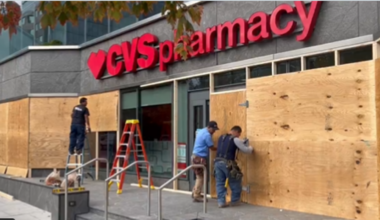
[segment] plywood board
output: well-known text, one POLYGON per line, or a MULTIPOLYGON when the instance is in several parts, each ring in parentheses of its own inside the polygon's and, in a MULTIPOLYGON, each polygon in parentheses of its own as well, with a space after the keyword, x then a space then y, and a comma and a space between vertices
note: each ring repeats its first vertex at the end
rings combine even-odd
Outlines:
POLYGON ((7 169, 7 166, 0 165, 0 174, 5 174, 7 169))
POLYGON ((18 177, 26 178, 28 173, 28 169, 24 168, 12 167, 8 167, 7 170, 6 174, 11 176, 18 177))
MULTIPOLYGON (((376 111, 376 126, 377 146, 377 156, 378 154, 377 163, 378 177, 380 177, 380 141, 379 143, 380 135, 380 59, 377 59, 375 62, 375 91, 376 111)), ((379 200, 377 205, 380 207, 380 182, 378 182, 378 196, 379 200)), ((376 42, 377 47, 378 49, 378 45, 376 42)))
POLYGON ((249 203, 253 204, 350 219, 379 219, 378 207, 377 152, 374 63, 371 61, 306 71, 295 74, 288 74, 247 80, 247 97, 250 106, 247 110, 247 134, 255 150, 254 154, 249 156, 247 160, 247 167, 254 168, 248 171, 247 180, 251 187, 251 192, 248 197, 249 203))
POLYGON ((8 151, 7 150, 8 165, 11 167, 28 168, 28 158, 29 126, 29 98, 11 102, 8 103, 8 118, 7 125, 8 135, 7 139, 8 151))
MULTIPOLYGON (((245 91, 236 92, 217 94, 212 94, 210 98, 210 119, 215 120, 218 124, 220 130, 213 135, 213 139, 216 147, 217 145, 217 141, 221 134, 222 135, 228 133, 233 126, 238 125, 243 129, 242 136, 243 139, 246 135, 246 107, 239 106, 239 104, 244 103, 246 99, 245 91)), ((240 167, 244 174, 243 180, 243 184, 245 186, 247 178, 246 155, 240 152, 238 156, 238 163, 240 167)), ((211 175, 211 196, 215 198, 217 197, 216 190, 215 182, 215 178, 211 175)), ((215 158, 216 152, 212 152, 210 156, 210 166, 211 174, 213 173, 213 159, 215 158)), ((242 194, 242 201, 247 201, 245 191, 242 194)), ((229 189, 227 201, 229 197, 231 195, 231 191, 229 189)))
POLYGON ((0 127, 0 165, 7 165, 8 163, 8 139, 7 141, 8 135, 8 103, 4 103, 0 104, 0 122, 1 120, 0 127))
POLYGON ((77 103, 77 98, 64 98, 59 97, 55 98, 31 98, 30 103, 30 135, 29 158, 29 168, 65 168, 69 145, 69 137, 71 121, 71 115, 72 109, 77 103))
MULTIPOLYGON (((96 131, 118 131, 118 118, 117 120, 118 113, 119 91, 113 91, 105 93, 86 96, 88 103, 88 108, 90 112, 90 120, 91 130, 95 132, 96 131)), ((78 97, 81 98, 83 97, 78 97)))

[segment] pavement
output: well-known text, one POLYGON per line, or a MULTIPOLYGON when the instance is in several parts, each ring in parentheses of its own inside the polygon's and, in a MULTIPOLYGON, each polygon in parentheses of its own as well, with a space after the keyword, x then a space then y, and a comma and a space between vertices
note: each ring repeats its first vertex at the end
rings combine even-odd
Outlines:
POLYGON ((12 201, 2 197, 0 197, 0 219, 3 218, 12 218, 15 220, 51 220, 51 215, 50 213, 43 210, 37 208, 26 203, 16 200, 12 201))

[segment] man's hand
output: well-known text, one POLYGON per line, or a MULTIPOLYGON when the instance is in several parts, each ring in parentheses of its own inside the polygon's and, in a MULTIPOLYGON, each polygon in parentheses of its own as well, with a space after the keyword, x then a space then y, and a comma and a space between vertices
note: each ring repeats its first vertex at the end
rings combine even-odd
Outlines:
POLYGON ((217 151, 217 147, 212 147, 211 150, 213 151, 217 151))
POLYGON ((91 132, 91 128, 89 127, 87 127, 86 132, 89 133, 91 132))

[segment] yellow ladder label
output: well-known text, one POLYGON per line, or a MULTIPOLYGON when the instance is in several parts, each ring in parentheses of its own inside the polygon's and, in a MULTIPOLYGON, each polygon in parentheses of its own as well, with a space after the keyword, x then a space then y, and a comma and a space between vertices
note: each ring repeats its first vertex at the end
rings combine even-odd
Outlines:
POLYGON ((138 124, 139 122, 139 120, 135 119, 131 120, 126 120, 126 124, 138 124))

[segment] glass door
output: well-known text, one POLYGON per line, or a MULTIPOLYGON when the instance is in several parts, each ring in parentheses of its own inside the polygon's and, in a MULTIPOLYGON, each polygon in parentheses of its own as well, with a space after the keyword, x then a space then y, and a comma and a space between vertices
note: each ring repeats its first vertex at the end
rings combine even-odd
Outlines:
MULTIPOLYGON (((192 164, 191 163, 191 158, 194 146, 195 139, 197 131, 203 128, 207 125, 209 118, 209 91, 202 91, 200 92, 195 92, 189 93, 189 144, 188 151, 189 149, 188 156, 188 165, 192 164)), ((190 192, 195 184, 195 175, 193 171, 190 171, 189 176, 190 192)), ((209 168, 209 161, 207 161, 207 165, 209 168)), ((209 192, 209 185, 207 190, 209 192)))

